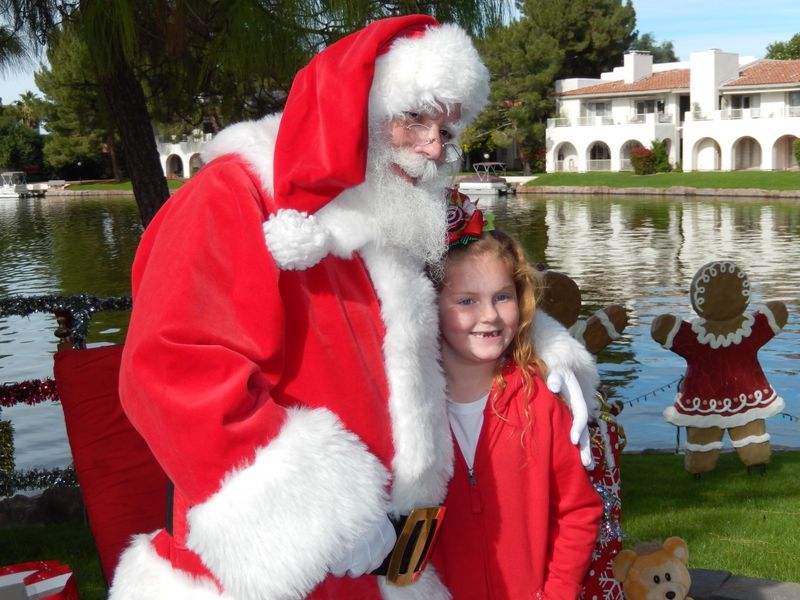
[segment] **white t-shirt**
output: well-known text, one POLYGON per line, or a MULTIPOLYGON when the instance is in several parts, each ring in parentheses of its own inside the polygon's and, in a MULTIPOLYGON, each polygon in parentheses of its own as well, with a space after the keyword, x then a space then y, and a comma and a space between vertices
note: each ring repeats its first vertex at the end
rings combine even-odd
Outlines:
POLYGON ((488 393, 478 400, 467 403, 460 403, 451 401, 447 402, 449 422, 454 435, 461 451, 469 468, 472 469, 478 440, 483 422, 483 414, 489 395, 488 393))

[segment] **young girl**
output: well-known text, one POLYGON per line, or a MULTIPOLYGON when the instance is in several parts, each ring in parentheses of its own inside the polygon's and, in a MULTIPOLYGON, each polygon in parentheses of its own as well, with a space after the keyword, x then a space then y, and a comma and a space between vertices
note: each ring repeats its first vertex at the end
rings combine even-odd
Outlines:
POLYGON ((534 281, 520 245, 500 231, 475 231, 475 222, 485 223, 477 210, 460 231, 472 229, 472 233, 451 240, 439 297, 443 364, 448 386, 450 423, 457 445, 455 470, 445 503, 447 510, 433 560, 456 600, 502 599, 517 600, 539 598, 563 600, 576 599, 592 554, 602 510, 600 498, 590 483, 576 447, 569 440, 571 417, 565 404, 548 390, 531 341, 530 330, 535 308, 534 281))

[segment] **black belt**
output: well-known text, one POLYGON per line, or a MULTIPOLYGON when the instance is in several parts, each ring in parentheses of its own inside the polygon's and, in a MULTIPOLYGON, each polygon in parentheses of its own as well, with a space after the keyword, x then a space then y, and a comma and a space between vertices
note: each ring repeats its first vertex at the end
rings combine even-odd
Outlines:
POLYGON ((421 575, 429 559, 442 524, 446 509, 445 505, 432 507, 413 509, 409 515, 401 515, 396 519, 390 517, 397 534, 397 540, 394 547, 381 565, 370 574, 386 576, 388 582, 398 586, 408 585, 415 582, 421 575))

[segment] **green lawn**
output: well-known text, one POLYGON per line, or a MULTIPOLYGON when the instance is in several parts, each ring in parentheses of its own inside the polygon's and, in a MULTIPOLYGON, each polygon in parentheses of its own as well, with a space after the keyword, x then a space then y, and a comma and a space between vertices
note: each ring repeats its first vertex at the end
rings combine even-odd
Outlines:
POLYGON ((701 188, 736 189, 789 190, 800 190, 800 172, 781 171, 777 172, 747 171, 738 171, 734 172, 714 172, 662 173, 643 176, 628 172, 620 173, 558 173, 536 174, 536 178, 526 185, 533 186, 606 186, 614 188, 646 187, 663 188, 678 186, 701 188))
MULTIPOLYGON (((775 452, 766 474, 746 471, 733 453, 722 454, 718 469, 696 480, 683 470, 683 456, 671 454, 623 454, 621 459, 622 479, 622 524, 627 548, 643 541, 661 540, 676 534, 687 541, 690 555, 689 567, 729 571, 737 575, 800 582, 800 509, 798 489, 800 478, 800 451, 775 452)), ((7 529, 1 532, 0 565, 40 559, 57 559, 73 567, 82 600, 102 600, 105 596, 104 582, 89 529, 84 524, 67 524, 40 528, 7 529)))
POLYGON ((58 560, 72 568, 81 600, 104 600, 106 596, 106 588, 94 542, 88 525, 80 523, 69 523, 42 527, 30 527, 15 529, 7 529, 0 531, 0 566, 38 560, 58 560))
MULTIPOLYGON (((69 182, 68 190, 88 191, 95 190, 99 191, 114 190, 133 191, 131 180, 121 182, 93 183, 79 183, 69 182)), ((182 186, 186 181, 178 179, 168 179, 167 182, 169 189, 174 191, 182 186)))
POLYGON ((625 547, 633 547, 638 542, 664 539, 676 535, 685 539, 689 547, 689 567, 731 571, 738 575, 788 581, 800 582, 800 486, 800 451, 774 453, 766 473, 748 472, 733 453, 722 454, 717 470, 696 479, 683 470, 683 456, 673 454, 655 455, 623 454, 621 460, 622 486, 622 527, 626 536, 625 547))

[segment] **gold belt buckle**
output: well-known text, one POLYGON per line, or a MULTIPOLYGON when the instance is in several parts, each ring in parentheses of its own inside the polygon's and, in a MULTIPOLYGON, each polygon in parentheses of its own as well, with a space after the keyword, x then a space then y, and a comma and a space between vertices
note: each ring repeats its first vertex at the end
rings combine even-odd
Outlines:
POLYGON ((441 527, 446 509, 445 505, 436 507, 416 508, 409 513, 392 551, 387 571, 386 580, 396 586, 404 586, 414 583, 421 575, 428 561, 441 527))

